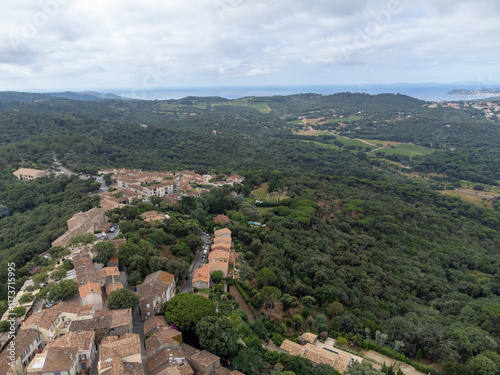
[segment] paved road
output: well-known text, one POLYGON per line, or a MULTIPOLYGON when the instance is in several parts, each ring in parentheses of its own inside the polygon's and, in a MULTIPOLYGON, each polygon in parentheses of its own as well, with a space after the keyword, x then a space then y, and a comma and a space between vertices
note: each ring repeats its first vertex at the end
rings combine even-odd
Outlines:
POLYGON ((55 168, 57 169, 64 174, 68 175, 69 176, 73 175, 74 173, 70 171, 61 164, 57 159, 55 151, 52 151, 52 155, 55 168))
MULTIPOLYGON (((194 271, 202 265, 202 259, 203 251, 200 251, 196 253, 194 261, 193 260, 194 265, 191 271, 188 279, 186 283, 182 289, 181 289, 180 293, 188 293, 192 291, 192 280, 194 275, 194 271)), ((209 237, 203 233, 202 238, 205 244, 209 239, 209 237)))
POLYGON ((120 235, 120 231, 118 227, 118 229, 114 231, 116 232, 110 233, 112 232, 108 233, 107 232, 107 236, 109 240, 113 240, 119 233, 120 235))
POLYGON ((99 194, 103 194, 103 193, 107 192, 107 188, 108 188, 104 180, 101 176, 93 176, 96 180, 96 181, 101 183, 101 187, 99 189, 99 194))

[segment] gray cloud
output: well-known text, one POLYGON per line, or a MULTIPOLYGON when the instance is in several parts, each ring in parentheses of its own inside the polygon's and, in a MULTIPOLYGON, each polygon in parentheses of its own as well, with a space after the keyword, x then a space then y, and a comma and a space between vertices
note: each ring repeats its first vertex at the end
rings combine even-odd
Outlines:
POLYGON ((188 2, 115 0, 78 2, 73 0, 42 0, 36 3, 25 0, 5 3, 0 18, 0 84, 7 89, 21 89, 141 87, 149 80, 159 86, 180 85, 332 83, 367 83, 403 81, 455 81, 494 75, 498 70, 500 48, 497 34, 500 23, 500 3, 483 0, 473 2, 462 0, 355 0, 276 0, 272 2, 260 0, 192 0, 188 2), (162 73, 152 80, 151 75, 155 70, 162 73))

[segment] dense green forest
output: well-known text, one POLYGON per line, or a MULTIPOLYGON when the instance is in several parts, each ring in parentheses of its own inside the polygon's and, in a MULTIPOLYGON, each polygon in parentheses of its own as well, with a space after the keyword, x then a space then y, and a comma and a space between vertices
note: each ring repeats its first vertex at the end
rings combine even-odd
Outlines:
MULTIPOLYGON (((64 231, 67 218, 81 209, 90 208, 98 202, 87 194, 96 188, 95 183, 72 177, 46 177, 23 184, 10 174, 18 167, 52 168, 52 150, 64 166, 76 172, 95 173, 99 168, 124 167, 158 170, 193 169, 201 173, 238 172, 246 177, 245 185, 234 187, 238 198, 230 198, 228 189, 197 199, 183 199, 178 206, 160 206, 162 210, 176 212, 178 218, 152 231, 136 220, 122 229, 131 242, 124 265, 132 268, 136 283, 150 271, 165 268, 182 276, 186 271, 177 263, 159 261, 157 249, 180 237, 187 246, 175 248, 178 257, 191 260, 192 250, 187 239, 201 228, 211 229, 207 216, 226 213, 235 220, 229 226, 246 266, 246 280, 240 284, 259 316, 252 330, 260 339, 279 336, 293 338, 303 331, 327 332, 333 337, 343 337, 354 344, 412 358, 422 357, 445 364, 443 374, 469 374, 479 362, 497 365, 500 340, 500 217, 497 212, 437 193, 424 181, 409 180, 405 174, 412 171, 441 173, 449 181, 467 180, 495 186, 500 178, 498 123, 487 119, 478 111, 427 107, 425 102, 401 95, 372 95, 344 93, 326 96, 307 94, 256 98, 234 101, 218 98, 189 98, 165 101, 132 101, 110 100, 87 102, 9 94, 0 101, 0 205, 7 207, 9 214, 0 218, 0 257, 3 262, 14 260, 24 277, 29 259, 49 248, 50 242, 64 231), (294 130, 305 128, 298 120, 303 117, 325 119, 317 128, 347 137, 412 143, 434 149, 433 154, 416 156, 381 155, 359 146, 335 146, 335 135, 320 137, 294 134, 294 130), (262 289, 266 286, 280 288, 283 316, 268 322, 262 289), (266 182, 271 189, 288 197, 256 208, 250 192, 266 182), (261 221, 267 228, 249 227, 248 220, 261 221), (403 171, 387 162, 388 158, 409 168, 403 171)), ((116 219, 132 219, 151 206, 141 206, 113 213, 116 219)))

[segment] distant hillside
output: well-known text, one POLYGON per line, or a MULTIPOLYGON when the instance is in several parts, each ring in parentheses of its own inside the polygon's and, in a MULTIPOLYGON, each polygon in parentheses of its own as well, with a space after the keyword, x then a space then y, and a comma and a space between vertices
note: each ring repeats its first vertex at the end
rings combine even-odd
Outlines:
POLYGON ((11 101, 32 102, 38 100, 49 100, 54 98, 46 94, 36 93, 15 92, 11 91, 7 91, 5 92, 0 92, 0 101, 11 101))
POLYGON ((96 101, 110 99, 115 99, 130 100, 132 99, 122 97, 111 93, 107 93, 105 94, 97 92, 91 91, 75 92, 67 91, 65 92, 48 93, 46 94, 55 97, 68 99, 75 100, 92 101, 96 101))
POLYGON ((128 98, 123 97, 110 93, 102 93, 90 91, 78 92, 70 92, 72 91, 49 93, 32 93, 8 91, 6 92, 0 92, 0 101, 9 101, 32 102, 40 100, 66 99, 84 101, 100 101, 109 99, 132 100, 128 98))
POLYGON ((447 94, 452 95, 500 95, 500 89, 478 89, 474 90, 464 89, 454 89, 447 94))

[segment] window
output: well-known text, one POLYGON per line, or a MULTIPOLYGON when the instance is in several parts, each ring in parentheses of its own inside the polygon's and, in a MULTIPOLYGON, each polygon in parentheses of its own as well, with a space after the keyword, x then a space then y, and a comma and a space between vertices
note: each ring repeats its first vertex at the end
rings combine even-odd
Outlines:
POLYGON ((146 307, 149 308, 150 308, 150 304, 147 304, 146 307))
POLYGON ((147 315, 150 316, 150 312, 148 310, 147 315))
POLYGON ((88 359, 87 358, 86 354, 82 354, 78 357, 80 357, 80 361, 84 360, 88 359))
POLYGON ((87 366, 86 363, 81 363, 81 368, 82 370, 86 370, 87 366))

